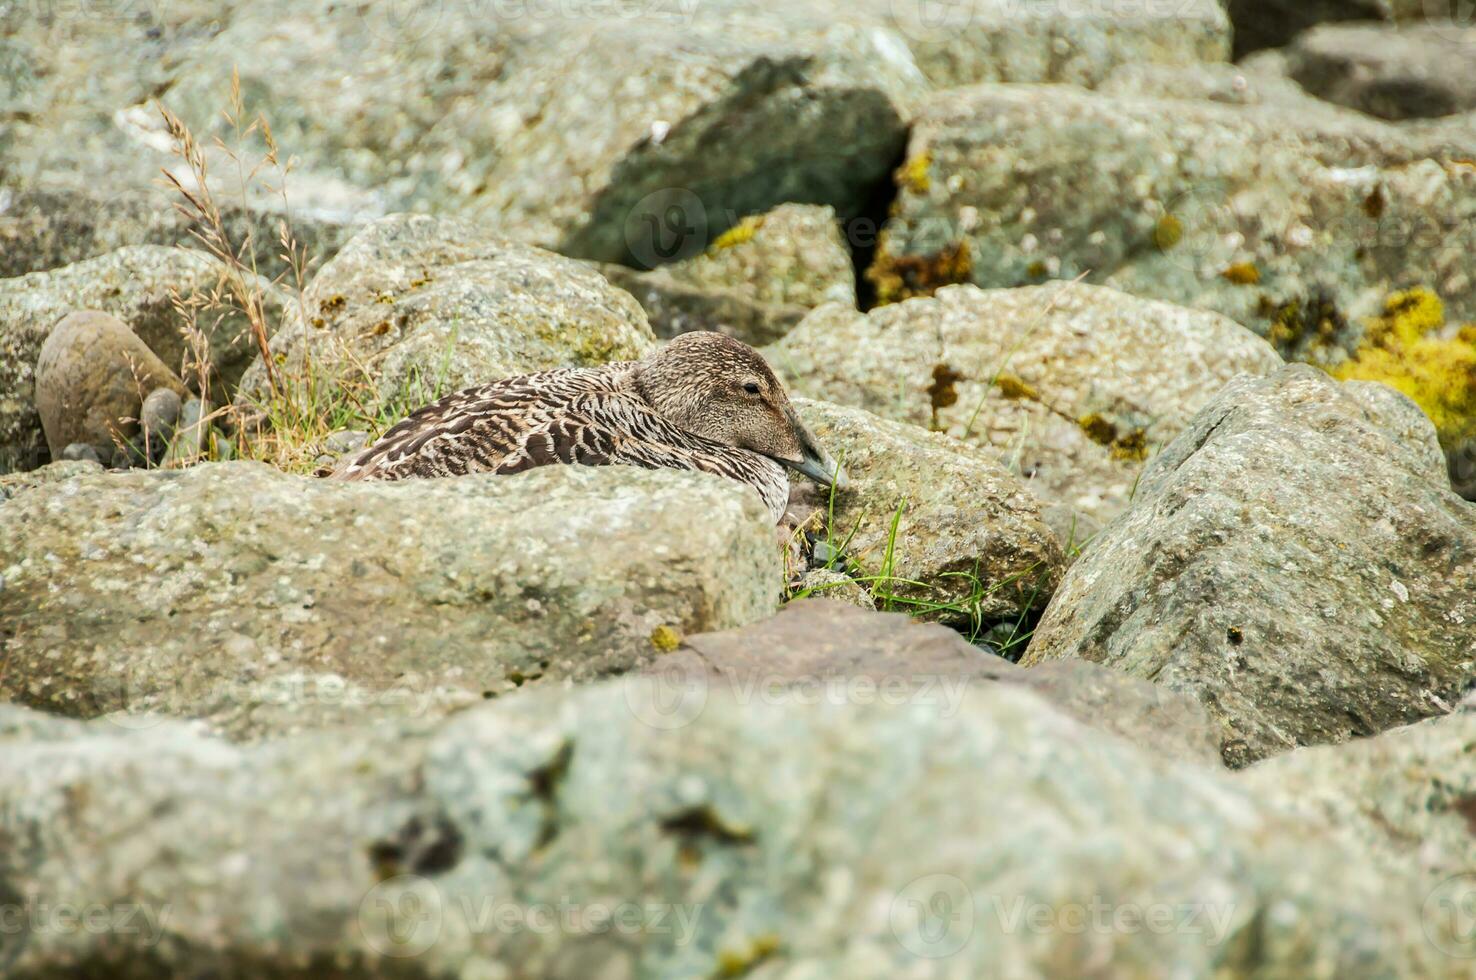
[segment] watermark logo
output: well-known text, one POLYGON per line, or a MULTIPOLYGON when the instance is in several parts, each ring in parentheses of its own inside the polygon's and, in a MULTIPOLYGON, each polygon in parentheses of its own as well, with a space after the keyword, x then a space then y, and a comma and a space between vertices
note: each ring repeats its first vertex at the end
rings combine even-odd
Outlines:
POLYGON ((639 675, 627 674, 622 683, 627 705, 636 719, 651 728, 664 731, 678 730, 696 721, 705 709, 709 694, 709 677, 707 671, 699 664, 664 663, 654 672, 639 675))
POLYGON ((444 0, 369 0, 356 6, 357 16, 370 33, 399 47, 409 45, 428 36, 438 25, 445 13, 444 0))
POLYGON ((709 225, 707 210, 699 196, 687 188, 662 188, 643 197, 629 212, 623 226, 624 240, 630 254, 642 267, 649 269, 694 255, 707 245, 709 225))
POLYGON ((1468 872, 1452 876, 1439 883, 1427 896, 1422 907, 1422 925, 1429 941, 1449 957, 1465 959, 1476 957, 1476 873, 1468 872))
POLYGON ((975 925, 975 907, 972 892, 962 880, 951 874, 940 873, 927 875, 913 880, 897 893, 890 907, 889 923, 893 936, 902 948, 915 956, 930 959, 946 958, 962 950, 972 938, 975 925))
POLYGON ((1422 0, 1423 20, 1420 26, 1446 39, 1456 41, 1476 42, 1476 8, 1476 0, 1422 0))
POLYGON ((914 41, 938 42, 954 38, 972 23, 975 12, 976 0, 890 0, 891 21, 897 30, 907 38, 914 41))
POLYGON ((430 949, 440 938, 444 912, 441 892, 431 881, 418 875, 404 874, 386 879, 370 890, 361 901, 357 917, 359 929, 367 945, 380 955, 393 958, 406 958, 421 955, 430 949))
POLYGON ((0 977, 16 963, 32 938, 37 936, 62 937, 72 935, 107 936, 138 949, 152 948, 160 942, 172 912, 172 906, 130 902, 111 903, 54 901, 39 895, 12 896, 12 901, 0 901, 0 977))

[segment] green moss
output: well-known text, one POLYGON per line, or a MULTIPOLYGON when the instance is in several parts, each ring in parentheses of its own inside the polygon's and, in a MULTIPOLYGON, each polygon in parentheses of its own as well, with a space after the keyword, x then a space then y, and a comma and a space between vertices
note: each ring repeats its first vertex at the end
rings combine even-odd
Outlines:
POLYGON ((1445 324, 1443 305, 1437 295, 1427 289, 1416 288, 1389 295, 1382 314, 1368 321, 1363 339, 1352 358, 1335 368, 1332 374, 1342 380, 1378 381, 1395 388, 1413 399, 1432 420, 1444 446, 1451 448, 1476 434, 1476 342, 1476 326, 1466 326, 1450 337, 1434 336, 1445 324))
POLYGON ((1109 445, 1118 437, 1115 425, 1098 413, 1091 413, 1077 419, 1077 423, 1084 433, 1095 442, 1105 446, 1109 445))
POLYGON ((1348 329, 1348 321, 1328 294, 1318 293, 1306 298, 1278 302, 1262 297, 1259 313, 1270 321, 1266 333, 1267 339, 1284 359, 1324 364, 1341 357, 1343 349, 1339 342, 1348 329))
POLYGON ((1077 418, 1077 423, 1084 433, 1095 442, 1108 448, 1109 454, 1112 458, 1120 461, 1131 462, 1141 461, 1147 458, 1148 452, 1146 434, 1142 428, 1133 429, 1125 433, 1120 433, 1116 425, 1098 413, 1091 413, 1077 418))

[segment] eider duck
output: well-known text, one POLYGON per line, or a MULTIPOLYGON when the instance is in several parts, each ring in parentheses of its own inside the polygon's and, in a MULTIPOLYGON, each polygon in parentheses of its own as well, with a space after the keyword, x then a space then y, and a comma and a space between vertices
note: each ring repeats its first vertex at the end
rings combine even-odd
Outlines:
POLYGON ((757 350, 714 331, 680 335, 640 361, 617 362, 593 368, 568 368, 518 376, 460 390, 420 409, 390 428, 377 442, 345 458, 328 474, 330 479, 353 480, 449 477, 478 472, 509 474, 551 464, 624 465, 698 470, 724 476, 755 488, 778 524, 790 499, 786 466, 824 485, 845 488, 846 476, 799 418, 777 378, 757 350))

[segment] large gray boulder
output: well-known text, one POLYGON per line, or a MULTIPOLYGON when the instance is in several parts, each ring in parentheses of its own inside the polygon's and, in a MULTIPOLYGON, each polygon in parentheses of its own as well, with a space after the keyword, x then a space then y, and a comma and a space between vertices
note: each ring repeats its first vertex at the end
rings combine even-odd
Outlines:
MULTIPOLYGON (((393 407, 402 413, 459 388, 512 375, 568 366, 590 366, 642 357, 655 343, 640 305, 584 264, 494 235, 476 225, 451 218, 398 214, 376 220, 361 230, 310 283, 304 295, 306 322, 297 319, 272 342, 284 384, 343 384, 360 388, 355 397, 371 413, 393 407)), ((241 384, 241 398, 262 403, 271 395, 266 372, 259 358, 241 384)))
POLYGON ((1225 317, 1133 297, 1109 288, 1054 282, 1046 286, 986 291, 969 286, 941 289, 936 296, 878 308, 864 314, 835 305, 821 306, 765 355, 795 393, 864 408, 879 415, 933 429, 994 452, 1042 502, 1046 520, 1065 545, 1078 545, 1127 506, 1142 461, 1174 438, 1223 384, 1240 373, 1268 374, 1282 363, 1266 343, 1225 317))
POLYGON ((1082 275, 1137 295, 1221 312, 1296 353, 1314 339, 1329 347, 1329 364, 1356 344, 1360 318, 1378 313, 1387 294, 1421 283, 1441 296, 1456 321, 1476 317, 1476 284, 1467 261, 1476 244, 1476 169, 1462 162, 1476 155, 1476 126, 1409 130, 1343 110, 1310 111, 1300 105, 1129 98, 1047 86, 979 86, 935 94, 919 113, 899 179, 898 200, 870 272, 883 300, 901 299, 955 281, 1002 288, 1082 275))
POLYGON ((345 484, 286 475, 257 463, 219 463, 178 470, 89 475, 21 491, 0 505, 0 619, 6 657, 0 692, 11 699, 73 716, 145 712, 204 718, 234 736, 248 737, 350 718, 439 711, 471 699, 496 696, 539 678, 589 677, 629 668, 655 653, 661 636, 739 626, 772 612, 780 594, 780 566, 772 527, 757 496, 740 485, 700 474, 627 468, 549 467, 511 477, 345 484))
MULTIPOLYGON (((1472 809, 1476 804, 1476 765, 1469 747, 1476 738, 1476 714, 1467 706, 1452 714, 1393 729, 1377 736, 1339 745, 1302 748, 1248 768, 1238 775, 1243 785, 1262 798, 1328 828, 1329 834, 1343 836, 1390 873, 1418 871, 1430 890, 1424 909, 1427 916, 1461 914, 1476 894, 1476 877, 1469 873, 1476 861, 1476 840, 1471 831, 1472 809), (1442 907, 1442 900, 1457 900, 1453 908, 1442 907)), ((1441 947, 1446 953, 1468 959, 1476 954, 1476 938, 1465 931, 1454 945, 1441 947)))
POLYGON ((946 711, 957 711, 966 693, 997 683, 1027 687, 1082 724, 1107 731, 1154 755, 1220 767, 1218 727, 1199 703, 1187 695, 1084 661, 1055 661, 1028 670, 965 641, 957 631, 896 613, 881 613, 824 597, 792 600, 774 617, 737 629, 685 637, 679 648, 643 668, 641 673, 661 678, 673 695, 665 702, 667 723, 675 725, 689 719, 714 692, 723 691, 742 703, 924 703, 946 711))
POLYGON ((1017 477, 1006 470, 992 455, 941 434, 880 418, 866 411, 797 397, 794 405, 823 445, 841 462, 851 482, 847 491, 821 495, 818 504, 828 525, 823 542, 851 563, 882 604, 974 630, 1000 620, 1019 622, 1046 606, 1066 563, 1059 543, 1042 519, 1038 502, 1017 477))
MULTIPOLYGON (((76 310, 96 310, 116 316, 168 367, 192 383, 198 383, 184 330, 192 325, 203 333, 215 379, 224 388, 239 379, 256 351, 246 318, 232 307, 213 304, 224 270, 219 262, 199 251, 157 246, 133 246, 61 268, 0 281, 0 471, 31 467, 45 461, 43 434, 34 401, 35 367, 42 345, 54 326, 67 314, 76 310), (198 308, 192 320, 177 307, 175 297, 198 308)), ((270 327, 280 321, 284 304, 280 293, 267 282, 246 277, 260 292, 270 327)))
POLYGON ((1194 694, 1227 726, 1223 748, 1227 763, 1241 765, 1303 745, 1342 741, 1447 711, 1476 675, 1471 654, 1476 636, 1476 507, 1452 494, 1432 427, 1412 403, 1386 386, 1366 383, 1339 384, 1313 368, 1294 365, 1267 379, 1242 379, 1227 386, 1145 470, 1130 510, 1103 532, 1068 570, 1021 663, 1080 656, 1194 694))
POLYGON ((855 275, 851 255, 834 211, 826 206, 784 205, 764 214, 748 216, 722 234, 700 254, 646 272, 604 262, 600 271, 613 283, 630 292, 643 306, 657 335, 667 337, 694 330, 711 330, 729 334, 757 347, 780 338, 812 308, 828 301, 856 305, 855 275))
POLYGON ((1455 0, 1226 0, 1226 6, 1233 25, 1235 42, 1234 53, 1236 58, 1260 49, 1282 47, 1306 30, 1322 23, 1350 21, 1372 21, 1399 22, 1429 16, 1438 18, 1455 14, 1461 9, 1455 0))
MULTIPOLYGON (((33 182, 11 189, 0 187, 0 279, 68 265, 131 245, 176 245, 200 248, 196 233, 203 230, 196 221, 186 219, 174 205, 184 200, 159 188, 80 186, 52 179, 39 187, 33 182)), ((221 214, 226 235, 238 248, 250 239, 254 247, 246 254, 261 276, 291 287, 295 272, 283 257, 279 237, 284 216, 277 201, 277 209, 255 201, 243 204, 222 189, 221 214)), ((292 209, 290 225, 294 239, 309 257, 309 275, 338 250, 357 228, 357 221, 341 212, 323 209, 322 202, 305 194, 297 181, 291 181, 289 190, 292 209)))
POLYGON ((1421 932, 1414 874, 1380 874, 1359 851, 1257 800, 1222 772, 1161 761, 1060 714, 1038 697, 1008 684, 970 690, 952 713, 926 703, 744 703, 718 692, 678 728, 648 709, 666 702, 654 680, 625 680, 564 692, 547 689, 468 711, 444 723, 306 736, 253 747, 230 746, 173 725, 132 733, 1 716, 0 834, 25 846, 0 849, 0 891, 19 907, 38 900, 102 909, 89 929, 34 929, 0 935, 9 976, 219 974, 261 978, 331 970, 340 978, 528 975, 548 977, 766 975, 893 977, 901 975, 1142 976, 1446 975, 1452 964, 1421 932))
POLYGON ((1322 26, 1299 36, 1286 52, 1290 75, 1316 96, 1369 114, 1391 120, 1442 116, 1476 109, 1476 23, 1450 23, 1392 26, 1360 24, 1322 26))

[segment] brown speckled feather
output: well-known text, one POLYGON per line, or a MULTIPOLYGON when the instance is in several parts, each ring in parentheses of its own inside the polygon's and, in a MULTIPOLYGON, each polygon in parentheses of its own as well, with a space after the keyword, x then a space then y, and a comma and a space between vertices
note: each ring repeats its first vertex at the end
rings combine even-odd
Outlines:
POLYGON ((560 464, 613 465, 700 470, 748 484, 758 492, 777 523, 788 501, 789 482, 783 466, 760 454, 720 444, 688 432, 659 416, 629 382, 634 364, 617 363, 595 368, 570 368, 519 376, 459 391, 420 409, 388 430, 378 442, 342 460, 329 477, 341 480, 385 480, 455 476, 479 472, 512 474, 539 466, 560 464))

